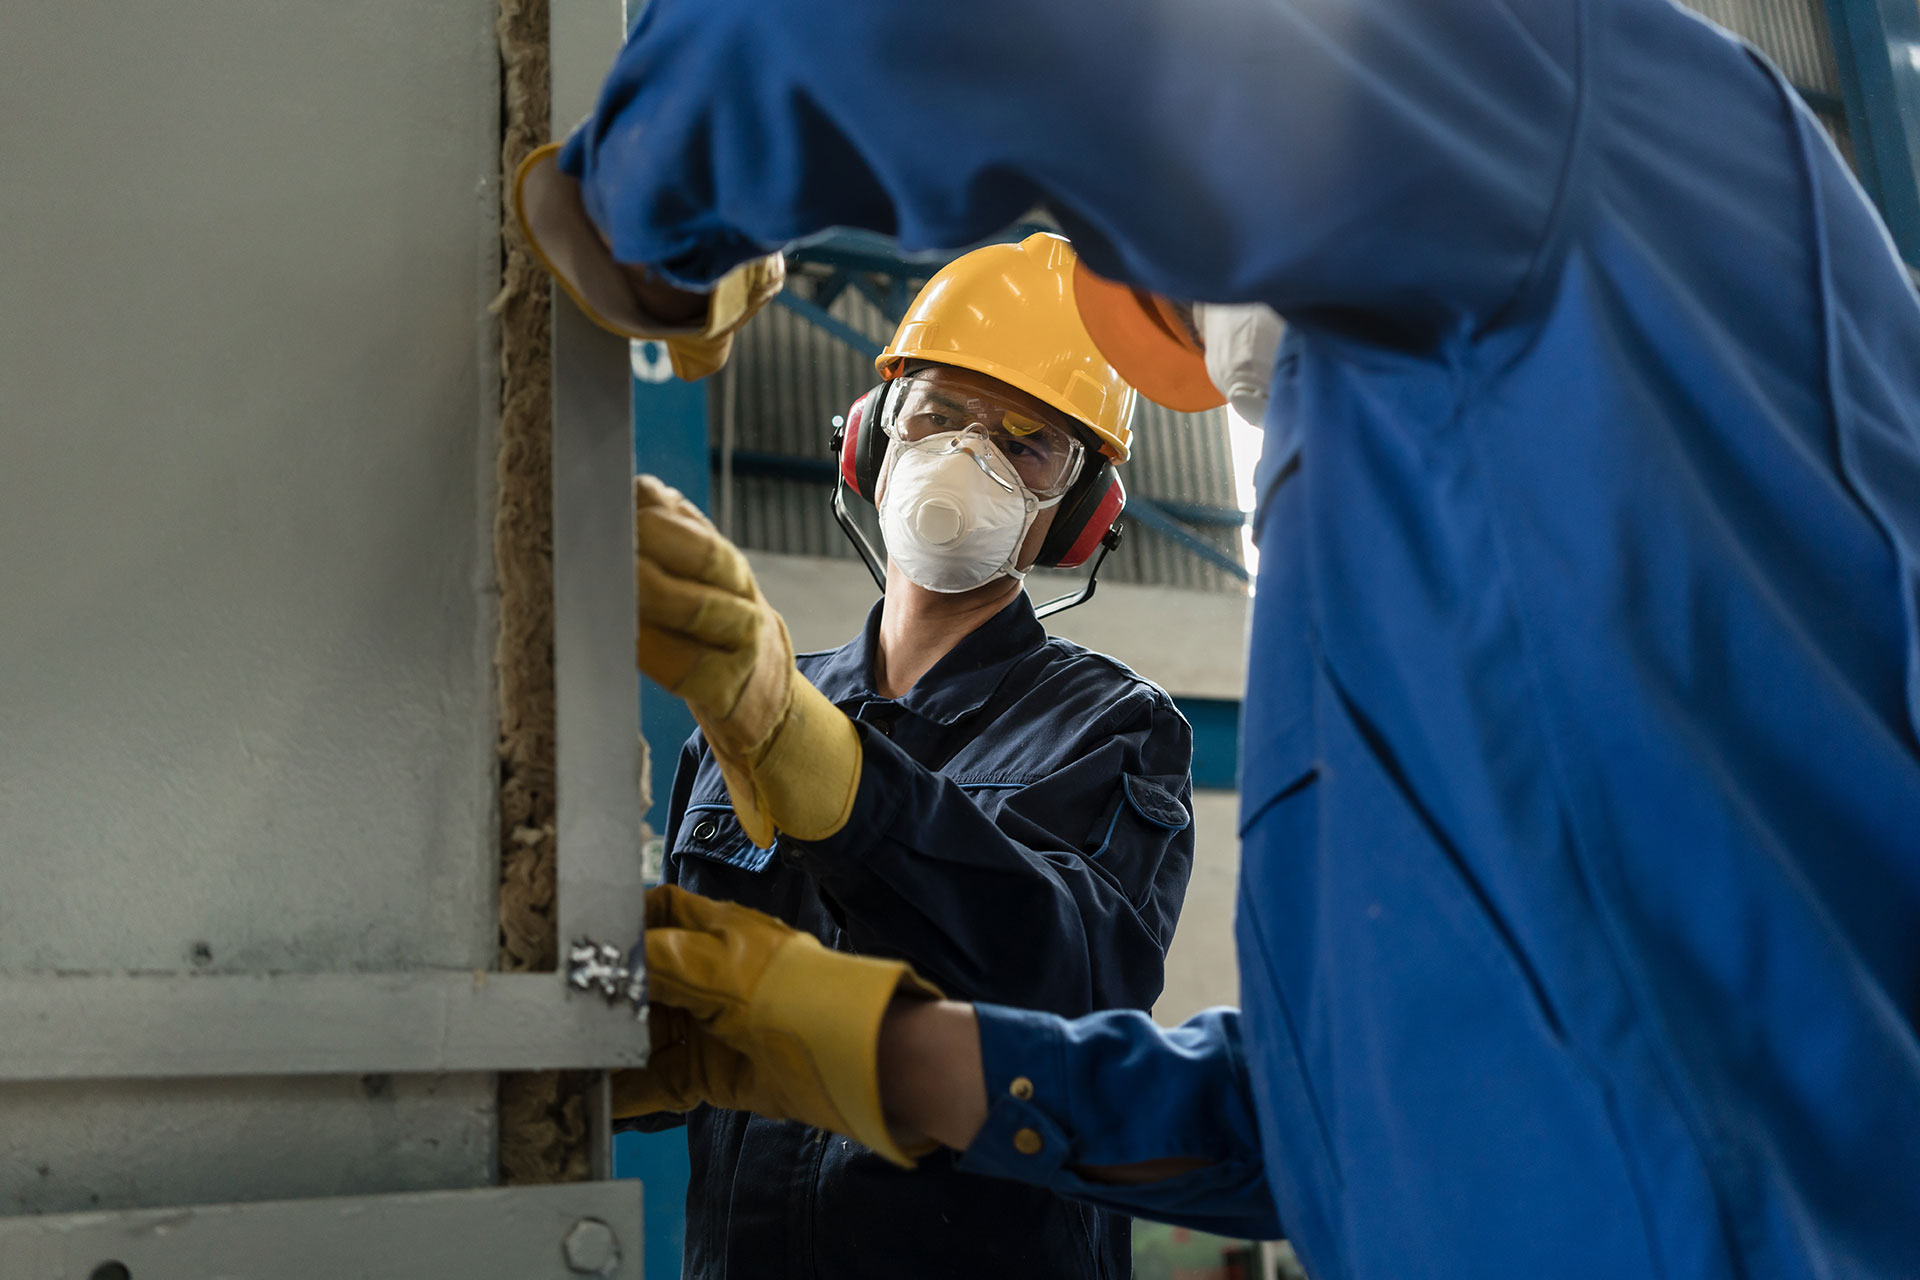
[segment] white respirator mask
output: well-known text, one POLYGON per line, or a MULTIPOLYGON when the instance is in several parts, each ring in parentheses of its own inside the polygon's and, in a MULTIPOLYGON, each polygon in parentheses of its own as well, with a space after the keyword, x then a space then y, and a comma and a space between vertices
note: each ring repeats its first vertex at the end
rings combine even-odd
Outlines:
POLYGON ((878 510, 888 554, 909 580, 930 591, 952 594, 971 590, 1002 576, 1025 577, 1015 560, 1039 511, 1061 499, 1040 500, 1024 485, 1007 457, 978 431, 944 431, 913 441, 891 440, 882 479, 878 510))
POLYGON ((1255 426, 1261 426, 1266 412, 1276 357, 1284 326, 1278 314, 1263 304, 1193 304, 1193 323, 1203 346, 1209 378, 1240 417, 1255 426))

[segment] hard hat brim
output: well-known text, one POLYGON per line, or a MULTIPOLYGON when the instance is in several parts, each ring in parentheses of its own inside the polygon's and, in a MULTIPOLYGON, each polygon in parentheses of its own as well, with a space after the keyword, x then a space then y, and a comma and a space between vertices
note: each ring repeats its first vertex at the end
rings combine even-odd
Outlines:
POLYGON ((1142 395, 1167 408, 1183 412, 1196 412, 1223 406, 1227 398, 1213 385, 1199 344, 1175 331, 1175 322, 1163 315, 1152 295, 1103 278, 1078 261, 1074 265, 1074 292, 1081 320, 1103 357, 1142 395))

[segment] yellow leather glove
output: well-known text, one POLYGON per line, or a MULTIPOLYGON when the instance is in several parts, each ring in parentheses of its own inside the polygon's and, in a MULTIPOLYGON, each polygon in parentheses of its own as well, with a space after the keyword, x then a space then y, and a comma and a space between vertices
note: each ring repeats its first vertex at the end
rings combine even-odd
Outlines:
POLYGON ((776 829, 805 840, 824 839, 842 829, 852 812, 862 765, 861 741, 851 721, 798 672, 785 623, 762 596, 744 557, 688 500, 653 476, 636 477, 636 577, 639 606, 637 662, 644 674, 686 700, 716 758, 743 829, 759 847, 771 846, 776 829))
POLYGON ((901 1140, 887 1126, 880 1099, 877 1054, 880 1023, 896 998, 938 999, 941 995, 903 963, 831 952, 812 937, 752 909, 699 897, 671 885, 649 891, 646 906, 646 954, 651 1007, 652 1050, 647 1067, 612 1075, 614 1118, 688 1109, 701 1103, 814 1125, 853 1138, 896 1164, 906 1166, 939 1145, 928 1139, 901 1140))
POLYGON ((651 315, 637 296, 585 209, 577 181, 559 169, 557 159, 562 144, 547 144, 528 155, 516 172, 513 191, 514 212, 534 256, 596 326, 632 340, 661 340, 667 347, 675 375, 686 381, 700 380, 725 365, 735 332, 784 287, 785 259, 777 253, 739 265, 720 279, 706 296, 706 313, 699 324, 666 324, 651 315))

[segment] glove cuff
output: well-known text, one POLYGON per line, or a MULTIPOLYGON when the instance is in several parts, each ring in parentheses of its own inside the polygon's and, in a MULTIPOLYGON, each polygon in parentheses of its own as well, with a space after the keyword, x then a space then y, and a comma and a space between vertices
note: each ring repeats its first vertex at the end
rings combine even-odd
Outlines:
POLYGON ((878 1046, 880 1027, 895 997, 935 999, 941 994, 904 963, 826 951, 808 934, 789 938, 771 957, 748 1010, 759 1036, 776 1035, 804 1048, 819 1088, 844 1123, 829 1125, 898 1165, 908 1167, 938 1144, 918 1145, 911 1154, 894 1138, 885 1120, 878 1081, 878 1046))
POLYGON ((796 674, 790 682, 790 701, 783 717, 752 767, 755 794, 780 830, 802 841, 824 840, 839 832, 851 817, 861 776, 863 752, 859 734, 851 720, 808 681, 796 674))
POLYGON ((785 267, 783 255, 777 253, 741 264, 722 277, 710 294, 705 328, 698 336, 677 337, 666 340, 673 373, 683 381, 696 381, 718 371, 728 360, 736 331, 784 287, 785 267))

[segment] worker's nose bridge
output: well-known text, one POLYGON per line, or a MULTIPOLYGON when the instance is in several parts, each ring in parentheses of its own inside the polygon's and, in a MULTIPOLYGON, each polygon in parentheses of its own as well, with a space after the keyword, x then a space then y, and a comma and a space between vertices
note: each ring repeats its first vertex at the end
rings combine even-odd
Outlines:
POLYGON ((956 448, 964 449, 978 456, 984 456, 993 448, 992 429, 994 424, 985 420, 993 416, 991 410, 969 411, 967 421, 956 438, 954 444, 956 448))

